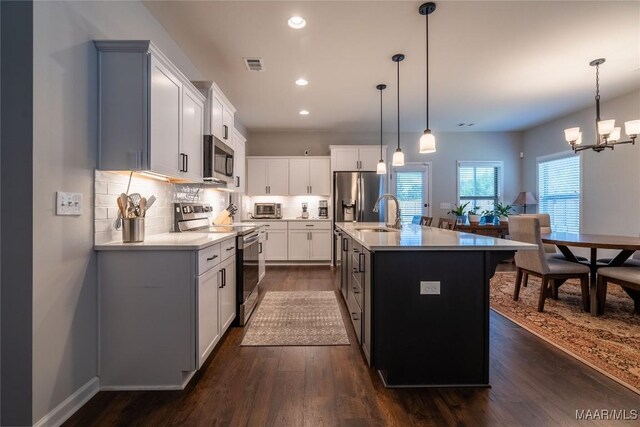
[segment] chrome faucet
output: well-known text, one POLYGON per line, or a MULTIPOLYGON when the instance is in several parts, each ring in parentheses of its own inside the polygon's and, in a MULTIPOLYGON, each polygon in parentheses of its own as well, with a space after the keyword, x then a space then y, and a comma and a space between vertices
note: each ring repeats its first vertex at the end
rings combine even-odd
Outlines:
MULTIPOLYGON (((390 199, 394 201, 396 205, 396 212, 395 210, 396 215, 394 223, 392 224, 387 221, 384 223, 392 228, 401 229, 401 215, 399 203, 398 199, 394 195, 386 193, 380 196, 375 203, 373 210, 374 213, 378 213, 380 205, 381 200, 386 199, 390 199)), ((388 210, 386 215, 388 215, 388 210)))

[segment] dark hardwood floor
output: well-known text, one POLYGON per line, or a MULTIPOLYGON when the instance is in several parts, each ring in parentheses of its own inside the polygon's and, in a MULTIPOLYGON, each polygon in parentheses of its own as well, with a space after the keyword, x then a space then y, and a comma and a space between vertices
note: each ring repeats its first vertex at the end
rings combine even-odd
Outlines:
MULTIPOLYGON (((151 392, 100 392, 66 422, 67 426, 119 425, 161 426, 166 425, 200 426, 219 425, 244 426, 361 426, 382 425, 467 426, 628 425, 637 425, 638 421, 576 421, 576 410, 640 410, 640 397, 594 370, 570 357, 497 314, 491 312, 491 389, 385 389, 376 373, 368 368, 357 345, 325 347, 239 347, 245 328, 232 328, 225 336, 204 367, 183 391, 151 392)), ((265 290, 335 290, 339 279, 329 267, 269 267, 264 284, 265 290)), ((357 343, 343 302, 339 299, 351 343, 357 343)), ((501 265, 500 270, 509 269, 508 265, 501 265)))

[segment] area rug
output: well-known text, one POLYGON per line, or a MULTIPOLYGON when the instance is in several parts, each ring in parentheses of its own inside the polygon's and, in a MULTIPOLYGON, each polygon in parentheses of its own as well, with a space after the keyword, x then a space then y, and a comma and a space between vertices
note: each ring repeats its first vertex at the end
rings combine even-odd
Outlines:
POLYGON ((259 306, 250 321, 248 329, 241 344, 243 346, 318 346, 349 345, 349 341, 334 291, 269 291, 265 295, 259 306))
POLYGON ((537 302, 541 284, 539 279, 530 276, 528 287, 521 288, 519 301, 512 301, 516 274, 512 272, 497 272, 491 282, 491 308, 527 330, 632 390, 640 395, 640 315, 633 312, 633 302, 619 285, 610 285, 607 297, 606 314, 594 318, 582 310, 579 281, 570 279, 559 289, 559 300, 547 299, 543 313, 537 312, 537 302))

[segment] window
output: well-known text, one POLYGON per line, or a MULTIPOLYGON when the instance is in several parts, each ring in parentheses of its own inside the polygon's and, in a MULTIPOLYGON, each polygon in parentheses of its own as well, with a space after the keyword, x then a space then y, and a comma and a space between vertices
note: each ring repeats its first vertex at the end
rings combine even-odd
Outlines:
POLYGON ((569 156, 556 157, 548 160, 538 160, 538 181, 539 213, 549 213, 551 220, 551 227, 553 231, 579 233, 580 227, 580 157, 571 153, 569 156))
POLYGON ((414 215, 423 216, 427 215, 428 209, 428 187, 427 180, 428 172, 426 166, 408 166, 395 168, 395 193, 400 203, 401 215, 401 223, 411 223, 414 215))
POLYGON ((463 162, 458 162, 458 204, 463 204, 469 202, 468 209, 474 207, 478 208, 478 214, 485 210, 489 211, 493 211, 496 204, 501 201, 502 181, 502 162, 477 162, 465 161, 463 162))

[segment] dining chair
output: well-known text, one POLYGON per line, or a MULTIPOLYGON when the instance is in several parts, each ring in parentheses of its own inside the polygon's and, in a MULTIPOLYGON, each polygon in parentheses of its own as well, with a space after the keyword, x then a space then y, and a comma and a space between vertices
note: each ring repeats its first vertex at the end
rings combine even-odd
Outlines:
POLYGON ((634 311, 640 314, 640 268, 634 267, 603 267, 598 270, 597 294, 598 304, 598 314, 604 314, 605 310, 608 283, 614 283, 620 285, 634 301, 634 311))
POLYGON ((455 228, 456 223, 450 219, 448 218, 439 218, 438 227, 439 228, 443 229, 454 230, 455 228))
MULTIPOLYGON (((625 267, 640 267, 640 251, 636 251, 632 256, 630 259, 626 260, 622 266, 625 267)), ((597 262, 607 264, 611 262, 612 258, 602 258, 597 260, 597 262)))
POLYGON ((433 217, 423 216, 421 218, 420 224, 424 226, 431 226, 431 225, 433 221, 433 217))
POLYGON ((573 278, 580 279, 583 310, 589 311, 589 267, 576 263, 548 257, 545 252, 541 237, 540 223, 539 218, 519 215, 509 218, 509 227, 511 240, 535 244, 539 247, 536 251, 519 251, 515 253, 516 273, 516 280, 513 298, 516 302, 519 298, 520 288, 523 281, 527 281, 529 275, 540 277, 542 281, 537 308, 538 312, 543 312, 545 301, 549 293, 557 295, 557 288, 568 279, 573 278), (558 286, 554 287, 557 282, 558 286))
MULTIPOLYGON (((540 230, 541 234, 547 234, 552 232, 550 215, 547 213, 538 213, 534 214, 522 214, 517 216, 531 217, 539 219, 540 223, 540 230)), ((543 243, 544 249, 548 257, 552 258, 566 261, 566 257, 562 253, 558 253, 555 245, 547 243, 543 243)), ((586 257, 576 256, 579 261, 588 261, 586 257)))
POLYGON ((422 216, 418 215, 414 215, 412 218, 412 222, 410 223, 417 225, 421 225, 422 216))

